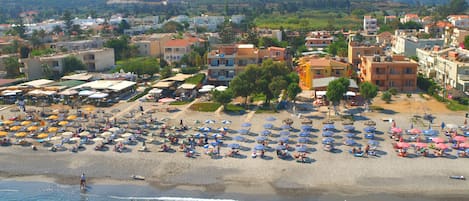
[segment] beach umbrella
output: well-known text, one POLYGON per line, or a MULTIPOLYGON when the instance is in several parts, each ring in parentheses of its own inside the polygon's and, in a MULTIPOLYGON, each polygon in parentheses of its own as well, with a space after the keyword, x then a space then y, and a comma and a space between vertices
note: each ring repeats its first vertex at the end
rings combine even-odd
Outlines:
POLYGON ((242 136, 235 136, 233 139, 237 141, 243 141, 246 139, 242 136))
POLYGON ((8 132, 2 131, 0 131, 0 137, 6 137, 8 134, 8 132))
POLYGON ((465 142, 466 141, 466 137, 462 136, 455 136, 453 139, 458 142, 465 142))
POLYGON ((298 146, 300 147, 296 147, 296 151, 299 152, 307 152, 307 149, 309 149, 305 146, 298 146))
POLYGON ((284 131, 286 130, 282 131, 278 134, 283 135, 289 136, 288 135, 291 133, 288 131, 284 131))
POLYGON ((215 134, 214 134, 211 136, 215 139, 224 137, 219 133, 215 134))
POLYGON ((12 124, 15 122, 11 120, 6 120, 2 122, 3 124, 8 125, 12 124))
POLYGON ((21 126, 13 126, 12 128, 11 126, 9 130, 12 131, 17 131, 21 129, 21 126))
POLYGON ((268 139, 264 136, 258 136, 260 137, 256 137, 256 139, 258 142, 267 140, 268 139))
POLYGON ((350 146, 352 146, 356 144, 355 140, 351 139, 347 139, 345 142, 345 145, 350 146))
POLYGON ((74 137, 69 139, 71 140, 69 141, 79 141, 82 139, 79 137, 74 137))
POLYGON ((32 123, 31 121, 23 121, 23 123, 22 121, 20 125, 25 126, 26 126, 32 123))
POLYGON ((417 128, 413 128, 409 130, 409 133, 412 134, 419 134, 423 132, 419 129, 417 128))
POLYGON ((268 121, 274 121, 277 119, 275 117, 271 116, 270 116, 265 119, 268 121))
POLYGON ((215 122, 215 120, 208 119, 204 121, 206 124, 214 124, 215 122))
POLYGON ((432 137, 432 142, 439 143, 443 143, 445 140, 441 138, 437 137, 433 138, 432 137))
POLYGON ((309 139, 304 137, 300 138, 298 138, 298 143, 305 143, 309 142, 309 139))
POLYGON ((214 141, 216 142, 211 142, 210 145, 214 147, 218 146, 218 142, 214 141))
POLYGON ((334 124, 324 124, 323 127, 324 130, 330 130, 335 129, 335 128, 334 124))
POLYGON ((286 150, 286 146, 284 145, 277 145, 276 148, 276 150, 286 150))
POLYGON ((458 145, 460 146, 459 147, 465 148, 469 148, 469 144, 467 143, 462 143, 458 145))
POLYGON ((16 138, 23 138, 27 136, 27 133, 25 132, 19 132, 14 135, 16 138))
POLYGON ((374 133, 367 133, 366 135, 365 133, 365 138, 368 139, 373 139, 374 137, 374 133))
POLYGON ((312 126, 310 125, 302 125, 301 128, 303 131, 310 131, 312 128, 312 126))
POLYGON ((57 132, 58 130, 58 128, 56 127, 50 127, 50 129, 49 127, 47 131, 50 132, 57 132))
POLYGON ((108 131, 112 132, 116 132, 120 130, 120 128, 116 127, 111 127, 113 128, 109 128, 108 131))
POLYGON ((125 134, 120 135, 125 138, 128 138, 134 135, 131 133, 123 133, 125 134))
POLYGON ((222 120, 222 124, 230 124, 233 123, 229 120, 222 120))
POLYGON ((289 141, 289 138, 284 136, 285 137, 282 137, 278 138, 279 143, 280 142, 284 142, 285 143, 289 141))
POLYGON ((369 140, 368 143, 370 146, 378 146, 379 144, 379 142, 375 140, 369 140))
POLYGON ((350 125, 345 125, 344 128, 344 130, 348 131, 352 131, 356 128, 354 126, 350 125))
POLYGON ((269 123, 267 123, 262 126, 266 129, 272 129, 273 128, 273 124, 269 123))
POLYGON ((375 127, 369 126, 367 127, 365 127, 364 130, 365 132, 370 133, 375 131, 377 129, 375 127))
POLYGON ((66 121, 61 121, 57 124, 61 126, 65 126, 70 122, 66 121))
POLYGON ((436 148, 444 150, 449 148, 450 147, 446 144, 442 143, 439 143, 435 145, 436 147, 436 148))
POLYGON ((348 133, 347 132, 346 137, 351 138, 355 137, 357 135, 354 133, 348 133))
POLYGON ((410 147, 410 144, 406 142, 398 142, 397 145, 397 147, 401 148, 405 148, 403 149, 408 148, 410 147))
POLYGON ((414 144, 416 146, 414 147, 423 148, 427 147, 427 145, 428 144, 419 142, 414 144))
POLYGON ((452 129, 456 129, 459 127, 455 124, 448 124, 447 123, 446 128, 452 129))
POLYGON ((287 124, 285 124, 281 126, 281 129, 285 129, 286 130, 291 128, 291 126, 287 124))
POLYGON ((50 140, 55 141, 61 140, 63 138, 60 136, 53 136, 55 137, 51 137, 50 140))
POLYGON ((249 132, 249 130, 245 129, 241 129, 237 131, 241 134, 248 134, 249 132))
POLYGON ((299 136, 302 137, 309 137, 310 136, 310 132, 309 132, 304 131, 300 133, 299 136))
POLYGON ((241 126, 242 127, 250 127, 253 125, 251 123, 245 122, 246 123, 242 123, 241 126))
POLYGON ((61 135, 64 137, 69 137, 73 135, 73 133, 71 132, 63 132, 61 135))
POLYGON ((118 138, 118 139, 113 140, 116 142, 124 142, 126 140, 122 138, 118 138))
POLYGON ((376 126, 376 122, 372 120, 369 120, 365 122, 364 125, 371 126, 376 126))
POLYGON ((101 132, 101 137, 105 137, 106 138, 112 135, 112 133, 110 132, 103 132, 102 134, 101 132))
POLYGON ((263 130, 262 132, 261 130, 261 134, 265 136, 266 136, 271 134, 271 131, 267 130, 263 130))
POLYGON ((392 129, 391 127, 391 131, 394 133, 401 133, 402 131, 402 129, 397 127, 393 127, 392 129))
POLYGON ((438 131, 437 130, 429 129, 427 130, 423 130, 423 134, 427 136, 434 136, 438 135, 438 131))
POLYGON ((223 127, 218 128, 217 130, 222 132, 227 131, 227 128, 223 127))
POLYGON ((104 138, 93 138, 92 141, 96 142, 100 142, 104 141, 104 138))
POLYGON ((49 135, 46 133, 42 133, 38 135, 37 138, 42 139, 47 138, 49 135))
POLYGON ((59 119, 58 118, 58 116, 56 115, 50 115, 48 118, 48 119, 53 120, 59 119))
POLYGON ((116 108, 111 110, 112 113, 116 113, 120 112, 120 110, 116 108))
POLYGON ((334 132, 330 131, 324 131, 322 134, 323 137, 332 137, 334 134, 334 132))
POLYGON ((65 119, 68 120, 72 120, 72 121, 76 119, 78 117, 75 115, 70 115, 65 119))
POLYGON ((211 130, 211 128, 209 127, 204 127, 200 128, 200 131, 206 132, 210 132, 211 130))
POLYGON ((15 122, 10 125, 14 126, 20 126, 21 124, 21 122, 15 122))
POLYGON ((322 142, 324 144, 330 144, 334 142, 334 139, 330 137, 327 137, 323 139, 322 142))
POLYGON ((258 144, 254 146, 254 150, 264 150, 265 149, 264 145, 260 144, 258 144))
POLYGON ((84 137, 89 135, 91 134, 87 131, 84 131, 78 134, 80 137, 84 137))
POLYGON ((169 103, 177 101, 175 100, 177 99, 169 98, 161 98, 163 99, 159 99, 158 102, 163 103, 169 103))
POLYGON ((233 144, 230 144, 227 146, 233 149, 239 149, 240 148, 240 144, 236 143, 231 143, 233 144))

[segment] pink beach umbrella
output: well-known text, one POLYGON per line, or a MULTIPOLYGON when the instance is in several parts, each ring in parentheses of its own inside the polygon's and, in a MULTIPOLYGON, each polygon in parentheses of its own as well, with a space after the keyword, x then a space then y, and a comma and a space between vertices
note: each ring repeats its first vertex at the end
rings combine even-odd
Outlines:
POLYGON ((467 143, 462 143, 458 145, 460 146, 459 147, 465 148, 469 148, 469 144, 467 143))
POLYGON ((432 138, 432 141, 438 144, 439 143, 443 143, 444 141, 444 139, 437 137, 436 138, 432 138))
POLYGON ((163 103, 169 103, 177 101, 176 100, 172 98, 161 98, 163 99, 159 99, 158 102, 163 103))
POLYGON ((448 145, 447 145, 443 143, 440 143, 436 144, 436 146, 438 149, 442 149, 443 150, 448 148, 448 145))
POLYGON ((409 130, 410 134, 420 134, 423 132, 419 129, 417 128, 413 128, 409 130))
POLYGON ((390 130, 394 133, 401 133, 402 131, 402 129, 397 127, 394 127, 390 130))
POLYGON ((415 142, 415 146, 420 148, 424 148, 428 146, 427 145, 426 143, 417 142, 416 144, 415 142))
POLYGON ((410 144, 405 142, 398 142, 397 145, 397 147, 402 148, 409 148, 410 146, 410 144))
POLYGON ((463 136, 455 136, 453 139, 458 142, 465 142, 466 140, 467 139, 463 136))

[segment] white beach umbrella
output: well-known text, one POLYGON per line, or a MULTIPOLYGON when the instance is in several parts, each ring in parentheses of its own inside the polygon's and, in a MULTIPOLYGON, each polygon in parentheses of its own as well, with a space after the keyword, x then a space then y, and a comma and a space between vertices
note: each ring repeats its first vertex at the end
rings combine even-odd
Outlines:
POLYGON ((112 133, 110 132, 104 132, 100 135, 103 137, 108 137, 112 135, 112 133))
POLYGON ((49 138, 53 141, 61 140, 63 138, 60 136, 56 136, 49 138))
POLYGON ((126 140, 122 138, 119 138, 113 141, 118 142, 124 142, 126 140))
POLYGON ((104 138, 93 138, 92 141, 97 142, 105 141, 104 140, 104 138))
POLYGON ((88 131, 84 131, 80 133, 79 132, 79 136, 84 137, 84 136, 88 136, 90 133, 88 131))
POLYGON ((121 129, 117 127, 113 127, 109 129, 107 129, 109 130, 107 131, 116 132, 120 130, 121 129))
POLYGON ((73 135, 73 132, 65 132, 61 134, 63 137, 69 137, 73 135))
POLYGON ((82 139, 78 137, 74 137, 69 139, 72 141, 79 141, 82 139))
POLYGON ((131 133, 124 133, 124 134, 120 136, 127 138, 133 136, 133 134, 131 133))

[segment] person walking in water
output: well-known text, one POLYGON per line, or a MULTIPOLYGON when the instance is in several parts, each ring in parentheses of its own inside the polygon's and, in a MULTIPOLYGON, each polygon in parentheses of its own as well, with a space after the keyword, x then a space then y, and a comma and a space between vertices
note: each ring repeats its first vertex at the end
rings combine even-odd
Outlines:
POLYGON ((85 189, 86 187, 86 180, 85 173, 82 173, 81 177, 80 178, 80 187, 81 189, 85 189))

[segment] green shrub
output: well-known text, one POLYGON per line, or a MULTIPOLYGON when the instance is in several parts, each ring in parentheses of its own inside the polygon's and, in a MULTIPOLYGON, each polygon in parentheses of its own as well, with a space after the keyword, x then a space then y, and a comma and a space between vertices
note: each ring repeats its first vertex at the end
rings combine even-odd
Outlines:
POLYGON ((410 93, 408 93, 406 94, 407 98, 409 98, 413 95, 410 93))
POLYGON ((183 101, 177 101, 169 103, 169 105, 184 105, 189 103, 193 101, 191 100, 187 100, 183 101))
POLYGON ((393 88, 391 88, 388 90, 391 94, 392 95, 394 96, 397 95, 398 92, 397 88, 391 87, 393 88))
POLYGON ((373 110, 384 110, 384 108, 379 106, 372 105, 368 107, 370 108, 368 109, 373 110))
POLYGON ((201 73, 196 75, 195 75, 185 80, 185 83, 198 85, 198 84, 202 83, 205 78, 205 74, 201 73))
POLYGON ((381 97, 381 99, 387 103, 390 103, 392 95, 389 91, 385 91, 385 93, 384 91, 381 97))
POLYGON ((468 106, 464 105, 461 104, 454 100, 452 100, 448 101, 448 103, 447 108, 453 111, 466 111, 468 110, 468 106))
POLYGON ((191 109, 195 111, 206 112, 213 112, 217 110, 221 105, 222 104, 217 103, 207 102, 204 102, 200 103, 194 103, 194 104, 190 106, 190 110, 191 109))
POLYGON ((199 68, 197 67, 187 67, 185 68, 181 68, 181 73, 186 74, 194 74, 198 72, 199 72, 199 68))

